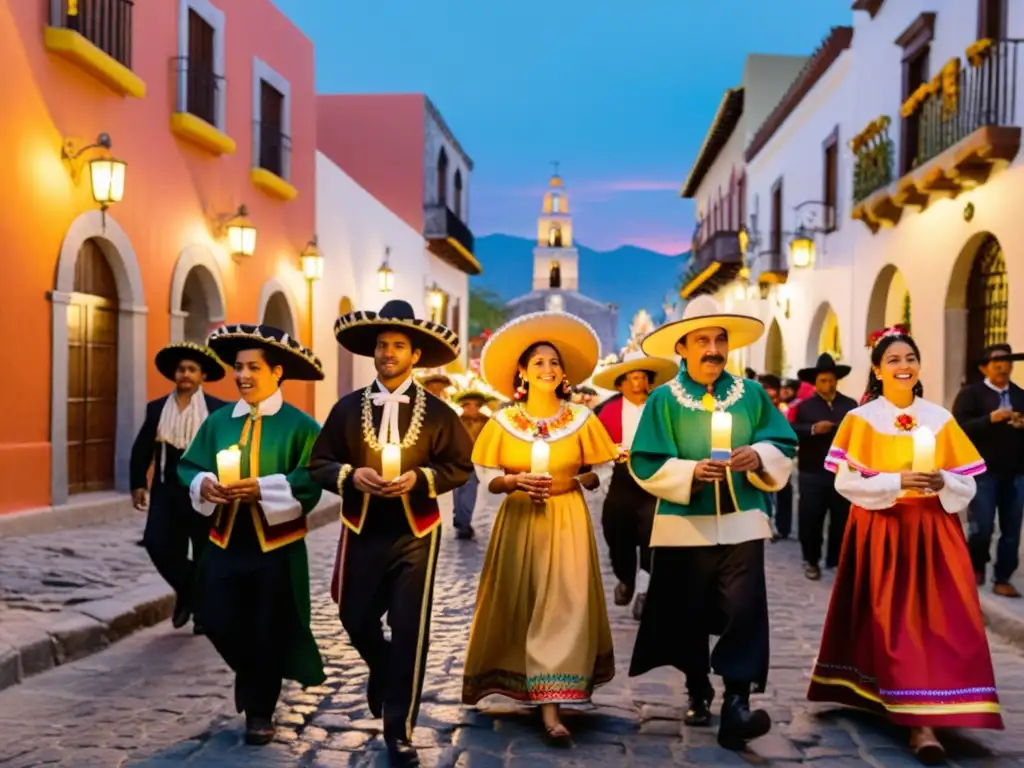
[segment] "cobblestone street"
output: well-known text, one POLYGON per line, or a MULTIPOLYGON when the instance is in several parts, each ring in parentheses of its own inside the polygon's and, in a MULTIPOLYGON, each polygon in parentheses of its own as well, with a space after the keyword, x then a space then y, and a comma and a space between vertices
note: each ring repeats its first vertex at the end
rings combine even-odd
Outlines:
MULTIPOLYGON (((625 674, 636 626, 625 609, 610 606, 620 675, 595 695, 595 706, 568 719, 578 744, 572 751, 552 751, 541 741, 537 724, 526 710, 498 700, 482 712, 460 706, 462 662, 489 524, 481 520, 477 542, 461 542, 446 534, 438 572, 430 659, 416 740, 424 765, 481 768, 504 766, 720 766, 810 764, 824 768, 860 765, 883 766, 917 765, 904 748, 904 735, 870 719, 810 705, 804 697, 830 587, 827 579, 815 584, 803 579, 796 542, 784 541, 769 547, 768 574, 773 624, 773 663, 768 693, 760 699, 777 724, 769 735, 752 743, 747 754, 735 755, 717 748, 713 729, 688 729, 681 726, 682 677, 669 670, 631 680, 625 674)), ((160 768, 184 763, 205 766, 386 766, 379 721, 369 719, 364 698, 365 669, 343 635, 327 590, 338 530, 336 523, 313 533, 309 539, 313 567, 314 623, 327 664, 328 682, 315 690, 287 689, 278 712, 278 742, 261 750, 241 744, 241 718, 233 714, 231 676, 206 640, 163 623, 130 636, 102 652, 30 678, 0 693, 0 765, 16 768, 44 765, 85 767, 131 765, 160 768)), ((1001 697, 1006 707, 1007 731, 975 734, 948 742, 953 763, 964 766, 1024 764, 1024 659, 1008 645, 992 639, 1001 697)), ((606 568, 606 593, 615 586, 606 568)))

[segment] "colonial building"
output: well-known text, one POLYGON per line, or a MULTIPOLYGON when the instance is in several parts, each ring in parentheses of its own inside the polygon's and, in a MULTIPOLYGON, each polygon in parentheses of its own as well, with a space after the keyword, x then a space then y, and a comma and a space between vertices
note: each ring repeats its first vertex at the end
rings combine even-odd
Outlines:
MULTIPOLYGON (((387 228, 363 251, 349 253, 353 264, 359 264, 358 286, 359 308, 377 309, 389 298, 402 297, 461 336, 468 327, 468 278, 483 271, 474 254, 474 238, 469 226, 469 190, 473 163, 433 103, 423 94, 377 95, 322 95, 317 97, 317 144, 322 155, 419 235, 420 246, 416 253, 388 242, 387 228)), ((351 227, 361 226, 350 218, 342 198, 332 198, 327 186, 320 187, 329 197, 319 202, 318 224, 328 227, 342 218, 351 227)), ((348 184, 327 168, 341 186, 348 184)), ((339 384, 342 390, 352 385, 344 379, 339 384)), ((465 366, 465 343, 462 359, 457 366, 465 366)))
MULTIPOLYGON (((5 74, 0 96, 0 137, 15 159, 0 166, 0 183, 9 193, 0 211, 6 249, 0 334, 11 341, 17 371, 6 377, 0 412, 0 511, 56 508, 77 522, 127 504, 129 452, 149 399, 166 393, 169 385, 151 365, 155 352, 173 339, 203 339, 208 329, 224 321, 270 321, 309 344, 310 321, 299 255, 314 236, 315 113, 313 44, 268 0, 172 0, 156 3, 104 0, 77 3, 0 0, 0 64, 5 74)), ((312 410, 313 386, 288 382, 284 394, 299 407, 312 410)), ((210 388, 217 396, 235 396, 229 380, 210 388)))
POLYGON ((537 244, 534 249, 532 291, 507 302, 510 319, 521 315, 543 310, 564 311, 578 316, 590 323, 597 333, 600 341, 602 354, 615 353, 617 349, 618 305, 598 301, 581 293, 579 283, 580 272, 579 253, 574 244, 573 224, 568 195, 561 177, 557 173, 550 178, 548 188, 544 195, 537 225, 537 244))
POLYGON ((1009 277, 1024 260, 1018 200, 1024 195, 1024 173, 1019 155, 1021 116, 1014 110, 1023 95, 1018 75, 1024 11, 1002 0, 939 0, 924 11, 911 0, 857 0, 852 7, 852 26, 833 30, 762 126, 747 152, 748 204, 766 206, 767 222, 747 218, 745 233, 752 254, 750 279, 755 282, 785 262, 785 281, 765 293, 755 292, 758 310, 772 328, 762 343, 750 349, 752 367, 792 371, 811 362, 818 351, 835 350, 855 369, 847 387, 859 395, 869 372, 868 333, 894 322, 909 322, 922 350, 922 382, 929 398, 949 405, 963 381, 976 375, 975 361, 984 345, 1001 340, 1024 347, 1024 304, 1011 302, 1009 277), (759 257, 768 242, 767 263, 759 257))

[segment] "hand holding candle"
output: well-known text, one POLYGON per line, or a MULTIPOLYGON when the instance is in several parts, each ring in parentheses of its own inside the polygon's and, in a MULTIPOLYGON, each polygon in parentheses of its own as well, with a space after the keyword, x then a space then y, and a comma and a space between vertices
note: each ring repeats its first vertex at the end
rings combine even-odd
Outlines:
POLYGON ((226 449, 218 452, 216 456, 218 481, 220 485, 225 486, 230 484, 239 482, 241 479, 241 472, 240 468, 241 454, 239 447, 236 444, 226 449))
POLYGON ((388 443, 383 446, 382 455, 382 470, 381 475, 385 482, 391 482, 397 479, 401 473, 401 447, 396 443, 388 443))

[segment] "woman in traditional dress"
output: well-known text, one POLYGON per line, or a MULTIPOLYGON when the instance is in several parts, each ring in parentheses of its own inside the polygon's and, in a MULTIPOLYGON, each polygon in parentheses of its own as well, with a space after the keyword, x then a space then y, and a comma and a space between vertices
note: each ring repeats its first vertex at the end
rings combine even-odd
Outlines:
POLYGON ((494 494, 506 494, 496 517, 481 577, 465 667, 463 702, 473 705, 492 693, 539 705, 549 742, 562 747, 571 743, 571 735, 560 719, 560 704, 588 702, 594 687, 614 678, 614 656, 594 533, 582 490, 597 488, 597 475, 580 469, 614 461, 620 452, 601 423, 586 406, 570 402, 572 384, 589 378, 599 358, 599 342, 593 329, 579 318, 560 312, 539 312, 517 318, 492 334, 480 357, 482 374, 491 388, 515 401, 497 412, 478 437, 472 456, 482 485, 494 494))
POLYGON ((871 355, 872 373, 869 385, 873 398, 844 417, 825 464, 836 476, 836 489, 852 503, 821 645, 808 695, 811 700, 838 703, 879 712, 896 724, 910 727, 910 745, 920 762, 939 765, 946 757, 933 729, 946 727, 1003 729, 1003 724, 972 566, 958 514, 965 509, 975 492, 974 476, 986 470, 981 457, 948 411, 921 398, 919 350, 903 328, 891 328, 877 335, 871 355))

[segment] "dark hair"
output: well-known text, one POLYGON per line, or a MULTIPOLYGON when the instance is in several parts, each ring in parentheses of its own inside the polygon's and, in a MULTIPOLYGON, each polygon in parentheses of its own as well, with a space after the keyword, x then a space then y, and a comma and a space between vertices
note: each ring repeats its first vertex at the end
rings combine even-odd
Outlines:
MULTIPOLYGON (((264 360, 267 365, 271 370, 276 367, 281 367, 283 371, 287 370, 286 362, 288 353, 284 351, 261 345, 254 345, 250 347, 239 348, 238 352, 253 350, 261 352, 264 360)), ((284 381, 287 377, 283 372, 279 381, 284 381)))
POLYGON ((781 389, 781 382, 779 377, 773 374, 764 374, 758 377, 758 381, 763 387, 777 390, 781 389))
MULTIPOLYGON (((884 336, 876 343, 871 352, 871 361, 872 369, 870 373, 866 392, 867 400, 874 400, 882 395, 882 381, 874 374, 874 368, 880 366, 885 353, 893 343, 902 342, 910 346, 916 357, 920 360, 920 354, 918 346, 912 337, 904 333, 892 333, 884 336)), ((917 397, 923 397, 923 386, 919 380, 913 388, 913 394, 917 397)))
MULTIPOLYGON (((521 386, 527 393, 522 397, 522 401, 528 399, 529 393, 529 384, 522 379, 518 369, 527 367, 530 359, 540 347, 546 346, 554 349, 557 356, 561 359, 561 355, 557 347, 552 343, 545 341, 540 341, 532 344, 522 353, 517 362, 517 368, 513 383, 514 389, 518 391, 521 386)), ((559 399, 566 400, 570 399, 572 394, 571 389, 567 387, 559 386, 556 389, 556 395, 559 399)))
MULTIPOLYGON (((647 370, 642 370, 642 372, 646 374, 648 382, 648 386, 652 386, 655 380, 655 372, 647 370)), ((627 373, 621 375, 615 379, 613 387, 617 388, 623 384, 629 374, 627 373)), ((631 371, 631 373, 636 371, 631 371)))
POLYGON ((750 367, 746 367, 744 373, 744 377, 748 379, 755 380, 757 379, 757 374, 755 370, 750 367))

